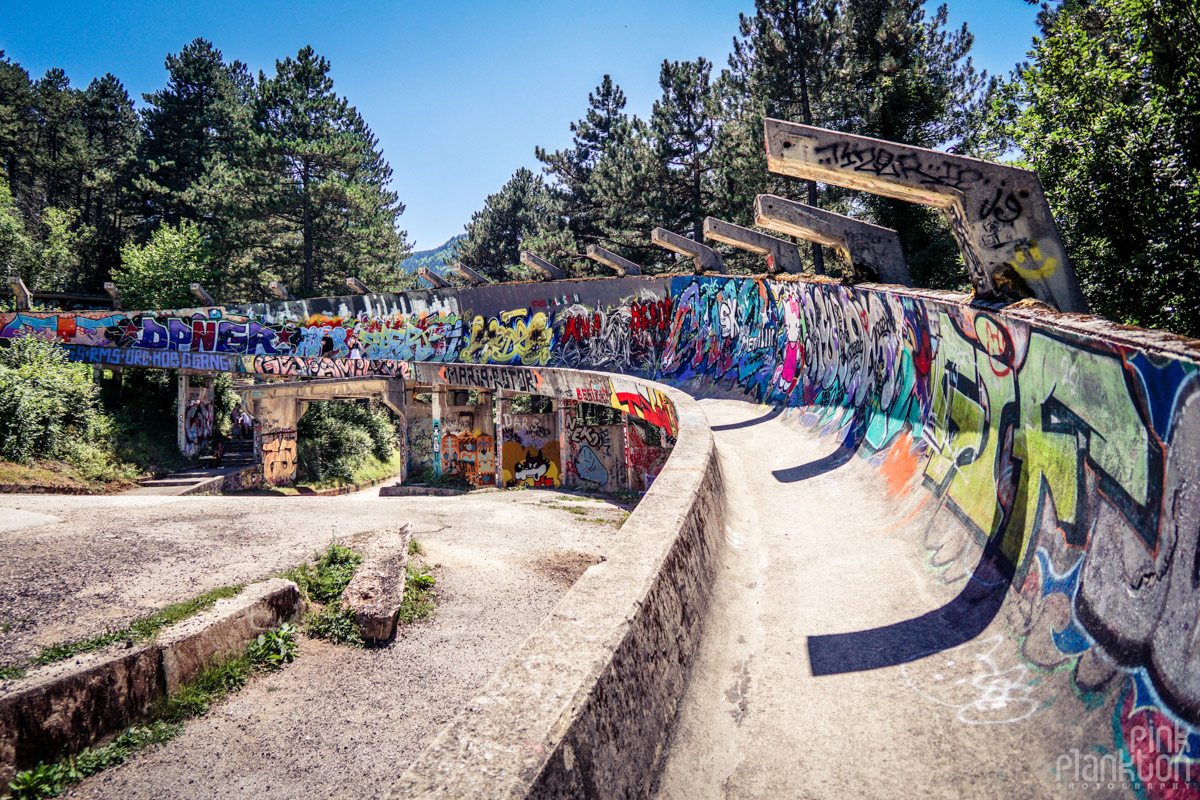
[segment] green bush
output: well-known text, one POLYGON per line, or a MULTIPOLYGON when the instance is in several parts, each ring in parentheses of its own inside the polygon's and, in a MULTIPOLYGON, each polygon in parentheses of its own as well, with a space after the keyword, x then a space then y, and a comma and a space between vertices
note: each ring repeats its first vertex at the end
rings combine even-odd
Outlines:
POLYGON ((32 337, 23 337, 11 341, 7 347, 0 348, 0 457, 19 463, 28 463, 37 458, 70 460, 73 456, 84 464, 93 462, 111 448, 112 422, 101 410, 97 388, 90 378, 91 366, 68 362, 64 350, 56 344, 32 337))
POLYGON ((353 481, 355 473, 366 465, 369 455, 385 462, 392 457, 396 431, 389 418, 387 412, 368 403, 332 401, 311 404, 298 425, 299 448, 298 459, 300 472, 305 479, 315 482, 340 481, 348 483, 353 481))

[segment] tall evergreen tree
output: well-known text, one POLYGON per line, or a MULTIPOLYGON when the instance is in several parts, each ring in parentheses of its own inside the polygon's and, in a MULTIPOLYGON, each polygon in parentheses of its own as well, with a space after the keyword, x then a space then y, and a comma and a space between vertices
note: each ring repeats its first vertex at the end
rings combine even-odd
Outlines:
POLYGON ((139 121, 131 99, 121 82, 111 73, 92 81, 83 95, 80 107, 86 153, 87 172, 83 175, 79 205, 80 223, 90 231, 84 247, 85 274, 78 277, 77 284, 95 289, 120 263, 120 251, 130 215, 128 194, 136 165, 136 150, 140 134, 139 121))
POLYGON ((270 79, 260 73, 258 97, 255 108, 260 147, 260 168, 272 177, 258 202, 258 216, 267 222, 270 240, 263 254, 266 263, 307 297, 319 291, 342 291, 341 280, 348 276, 358 277, 377 290, 387 290, 403 277, 397 265, 410 250, 404 233, 395 227, 404 206, 389 187, 392 172, 378 148, 378 142, 357 111, 333 91, 329 62, 306 46, 296 56, 276 63, 276 75, 270 79))
POLYGON ((653 106, 649 127, 656 156, 661 169, 652 200, 662 225, 672 231, 690 234, 695 241, 703 241, 703 220, 713 204, 712 175, 716 163, 713 151, 718 131, 718 111, 711 81, 711 63, 702 57, 694 61, 662 62, 659 81, 664 95, 653 106))
POLYGON ((519 263, 519 252, 524 249, 556 262, 573 254, 575 247, 562 219, 560 203, 547 186, 542 177, 523 167, 518 169, 500 191, 487 197, 482 209, 473 214, 471 222, 465 226, 467 236, 460 241, 450 261, 456 260, 490 277, 502 280, 533 277, 519 263))
MULTIPOLYGON (((739 158, 725 159, 728 167, 740 173, 732 176, 724 193, 746 196, 746 185, 760 187, 757 191, 773 191, 795 195, 796 180, 768 175, 761 155, 762 127, 765 117, 774 117, 809 125, 828 126, 827 95, 839 91, 832 79, 839 49, 837 0, 756 0, 754 16, 739 15, 739 38, 735 39, 730 61, 730 90, 753 99, 744 108, 741 125, 730 131, 723 143, 725 153, 757 152, 758 156, 749 161, 739 158), (747 140, 757 142, 758 148, 747 147, 747 140)), ((816 181, 806 181, 805 201, 814 206, 821 206, 821 195, 816 181)), ((813 242, 811 249, 815 272, 825 274, 824 255, 821 246, 813 242)))
POLYGON ((199 190, 208 171, 221 162, 236 161, 250 138, 250 116, 248 112, 251 87, 244 66, 238 62, 226 64, 221 53, 208 41, 198 38, 190 43, 178 54, 168 55, 165 62, 169 75, 167 88, 144 96, 147 106, 143 112, 145 134, 138 157, 141 167, 135 186, 140 193, 144 235, 158 228, 162 221, 174 226, 182 219, 201 221, 212 217, 211 199, 199 190))
POLYGON ((536 156, 544 165, 544 171, 551 180, 551 187, 562 201, 570 232, 580 247, 604 240, 603 223, 607 205, 598 194, 593 178, 597 164, 627 142, 632 133, 632 123, 625 112, 626 96, 606 73, 599 86, 588 97, 588 107, 584 118, 570 125, 573 139, 571 148, 550 152, 540 147, 535 149, 536 156))

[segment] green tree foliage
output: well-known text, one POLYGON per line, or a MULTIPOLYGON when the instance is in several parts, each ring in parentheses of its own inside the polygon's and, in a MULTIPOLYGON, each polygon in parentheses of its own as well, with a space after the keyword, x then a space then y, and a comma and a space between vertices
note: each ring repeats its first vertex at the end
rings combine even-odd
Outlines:
MULTIPOLYGON (((111 74, 95 79, 84 90, 74 89, 64 71, 53 68, 37 81, 0 52, 0 174, 9 194, 0 197, 0 244, 11 268, 34 289, 98 291, 113 273, 130 274, 121 257, 149 244, 164 226, 180 230, 184 220, 196 226, 211 266, 204 285, 224 302, 266 299, 266 282, 279 278, 301 295, 344 291, 343 276, 357 276, 377 290, 415 288, 416 280, 397 266, 409 248, 396 224, 403 207, 390 187, 391 172, 368 126, 352 106, 332 92, 328 63, 309 48, 277 64, 277 75, 256 81, 242 62, 230 62, 209 42, 199 38, 165 59, 167 86, 146 96, 140 116, 122 84, 111 74)), ((178 285, 191 275, 171 279, 178 285)))
POLYGON ((1016 144, 1024 164, 1039 173, 1089 304, 1095 312, 1121 322, 1167 328, 1191 336, 1200 336, 1200 117, 1200 12, 1190 0, 1069 0, 1041 15, 1042 35, 1031 52, 1032 63, 1021 66, 1006 83, 996 106, 997 135, 991 144, 994 153, 1016 144))
POLYGON ((210 270, 200 227, 184 217, 175 228, 163 221, 145 245, 127 244, 122 250, 123 266, 113 272, 112 279, 120 291, 123 302, 127 308, 150 309, 193 307, 197 302, 190 290, 190 284, 195 281, 204 285, 209 284, 210 270))
POLYGON ((379 150, 377 140, 356 110, 334 93, 329 62, 306 46, 295 57, 276 62, 276 75, 269 79, 260 74, 258 99, 255 108, 261 153, 268 174, 273 178, 257 203, 261 216, 269 220, 272 243, 263 256, 287 282, 298 286, 302 295, 344 291, 343 277, 356 276, 376 290, 390 290, 405 274, 397 265, 411 250, 403 234, 394 227, 405 206, 388 187, 392 172, 379 150))
POLYGON ((482 209, 472 215, 472 220, 466 227, 466 237, 460 241, 450 263, 457 259, 465 265, 490 277, 501 279, 520 279, 532 277, 519 262, 520 251, 525 249, 552 261, 558 261, 574 252, 573 239, 563 220, 561 201, 548 188, 543 178, 526 168, 519 168, 499 192, 488 196, 482 209))
POLYGON ((365 465, 371 456, 383 462, 392 457, 396 432, 386 411, 366 403, 335 401, 310 404, 297 426, 299 446, 298 458, 299 470, 304 478, 315 482, 338 481, 351 482, 355 473, 365 465))
POLYGON ((68 363, 64 350, 55 344, 33 337, 23 337, 0 349, 0 458, 26 464, 36 458, 87 460, 92 456, 91 449, 105 442, 111 433, 111 424, 101 410, 97 389, 90 376, 90 365, 68 363))

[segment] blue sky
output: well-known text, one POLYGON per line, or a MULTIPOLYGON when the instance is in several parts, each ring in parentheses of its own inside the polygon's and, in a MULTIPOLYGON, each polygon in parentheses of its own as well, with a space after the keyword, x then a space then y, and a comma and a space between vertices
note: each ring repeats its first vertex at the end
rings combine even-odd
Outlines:
MULTIPOLYGON (((408 207, 400 221, 419 250, 431 248, 460 232, 474 210, 520 166, 537 167, 534 145, 558 148, 570 143, 569 123, 583 115, 589 93, 606 72, 626 91, 630 111, 645 117, 659 93, 657 78, 660 61, 705 57, 724 67, 737 27, 738 12, 752 12, 754 0, 560 2, 379 2, 231 1, 23 2, 0 3, 0 48, 37 78, 52 66, 63 67, 77 88, 108 71, 120 78, 135 99, 166 84, 164 57, 198 36, 211 40, 228 59, 245 61, 254 71, 274 72, 274 62, 309 44, 331 61, 335 89, 357 107, 375 132, 394 171, 394 187, 408 207)), ((975 37, 974 61, 992 73, 1006 73, 1029 50, 1037 9, 1020 0, 950 0, 951 24, 967 22, 975 37)))

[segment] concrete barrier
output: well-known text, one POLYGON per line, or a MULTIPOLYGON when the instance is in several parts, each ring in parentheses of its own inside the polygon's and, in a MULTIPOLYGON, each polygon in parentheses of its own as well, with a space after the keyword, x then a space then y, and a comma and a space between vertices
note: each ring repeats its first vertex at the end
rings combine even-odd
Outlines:
POLYGON ((646 383, 669 397, 678 418, 678 441, 663 471, 624 525, 604 561, 589 568, 538 628, 397 783, 392 797, 615 797, 645 795, 681 692, 709 598, 709 585, 722 526, 723 485, 712 436, 699 405, 682 391, 646 383))
POLYGON ((161 631, 157 640, 122 649, 119 645, 33 670, 24 679, 9 681, 0 692, 0 785, 6 785, 17 771, 76 752, 100 741, 146 715, 154 703, 195 676, 212 660, 244 649, 261 632, 297 618, 300 610, 300 591, 292 581, 273 579, 248 586, 239 596, 218 601, 212 609, 161 631))

